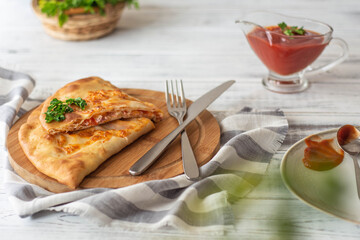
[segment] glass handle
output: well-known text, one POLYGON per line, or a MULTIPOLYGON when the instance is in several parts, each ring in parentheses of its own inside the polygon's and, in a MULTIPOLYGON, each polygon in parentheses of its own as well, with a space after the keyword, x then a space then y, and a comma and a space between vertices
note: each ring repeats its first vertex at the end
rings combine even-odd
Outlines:
POLYGON ((332 38, 330 44, 335 44, 341 47, 342 48, 342 52, 340 56, 333 61, 324 65, 317 67, 314 68, 310 66, 307 68, 305 74, 311 74, 309 75, 321 73, 326 71, 341 63, 342 62, 348 57, 349 53, 348 45, 347 44, 343 39, 339 38, 332 38))

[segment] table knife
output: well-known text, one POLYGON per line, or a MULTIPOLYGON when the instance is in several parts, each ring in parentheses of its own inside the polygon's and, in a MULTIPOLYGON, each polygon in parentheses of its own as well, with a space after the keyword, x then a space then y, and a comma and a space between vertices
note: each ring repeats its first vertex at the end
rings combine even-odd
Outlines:
POLYGON ((211 90, 192 103, 188 109, 187 117, 185 121, 153 147, 134 164, 132 166, 129 171, 131 175, 140 175, 154 163, 157 159, 164 151, 169 144, 175 139, 177 135, 181 133, 186 126, 192 121, 204 110, 236 81, 230 80, 222 84, 211 90))

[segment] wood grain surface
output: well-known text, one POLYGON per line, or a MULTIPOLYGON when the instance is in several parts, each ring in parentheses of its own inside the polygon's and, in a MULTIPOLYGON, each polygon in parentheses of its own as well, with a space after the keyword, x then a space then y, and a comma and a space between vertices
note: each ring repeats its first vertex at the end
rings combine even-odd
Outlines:
MULTIPOLYGON (((163 92, 135 89, 123 89, 126 93, 140 99, 154 104, 163 110, 165 119, 155 124, 155 129, 149 133, 143 136, 107 160, 83 180, 78 188, 116 188, 123 187, 146 181, 163 179, 172 177, 183 173, 180 138, 179 137, 169 146, 165 152, 149 169, 139 176, 133 176, 129 174, 129 168, 149 150, 162 139, 178 126, 178 121, 168 114, 163 92)), ((17 121, 10 130, 7 140, 7 145, 10 157, 9 159, 12 166, 19 175, 29 182, 40 186, 52 192, 62 192, 71 191, 68 187, 45 175, 38 171, 27 158, 22 150, 18 140, 18 131, 21 125, 26 122, 30 112, 28 112, 17 121)), ((215 118, 207 111, 203 111, 198 117, 187 126, 186 130, 199 166, 204 164, 209 161, 219 148, 220 132, 219 126, 215 118)), ((192 104, 189 100, 187 104, 192 104)))

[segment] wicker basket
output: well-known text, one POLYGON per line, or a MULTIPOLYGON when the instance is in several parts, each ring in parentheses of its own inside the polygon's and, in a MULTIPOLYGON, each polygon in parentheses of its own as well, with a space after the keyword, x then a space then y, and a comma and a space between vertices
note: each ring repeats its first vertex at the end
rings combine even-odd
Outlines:
POLYGON ((38 4, 38 0, 33 0, 32 3, 33 10, 42 22, 46 32, 51 36, 55 38, 63 40, 76 41, 81 41, 99 38, 106 35, 110 33, 114 30, 121 15, 125 6, 125 3, 119 3, 114 6, 109 4, 106 5, 105 10, 105 16, 103 16, 98 13, 93 14, 87 13, 78 13, 69 15, 68 21, 61 27, 59 25, 57 16, 49 17, 45 14, 40 11, 38 4))

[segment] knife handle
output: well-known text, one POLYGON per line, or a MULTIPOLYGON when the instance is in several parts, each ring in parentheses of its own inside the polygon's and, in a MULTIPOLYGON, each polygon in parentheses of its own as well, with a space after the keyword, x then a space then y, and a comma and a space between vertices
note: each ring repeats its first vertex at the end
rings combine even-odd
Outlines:
POLYGON ((189 122, 185 120, 185 121, 169 134, 154 146, 133 165, 132 166, 129 171, 131 175, 135 175, 134 176, 142 174, 145 170, 149 168, 164 151, 166 148, 186 126, 189 122))
POLYGON ((196 159, 192 148, 187 134, 185 129, 181 134, 181 145, 182 153, 183 167, 186 178, 190 180, 194 180, 198 179, 200 174, 196 159))

